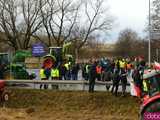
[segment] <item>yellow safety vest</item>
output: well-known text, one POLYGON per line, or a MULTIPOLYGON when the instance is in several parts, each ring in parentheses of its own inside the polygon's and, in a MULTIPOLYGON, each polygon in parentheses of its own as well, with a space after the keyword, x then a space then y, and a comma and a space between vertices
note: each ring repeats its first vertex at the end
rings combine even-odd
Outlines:
POLYGON ((145 80, 143 80, 143 91, 147 92, 148 90, 147 84, 145 80))
POLYGON ((126 63, 122 61, 118 62, 120 63, 120 68, 125 68, 126 63))
POLYGON ((42 79, 46 78, 46 75, 44 73, 44 69, 40 69, 40 78, 42 79))
POLYGON ((67 63, 63 66, 65 66, 68 71, 69 69, 69 64, 67 63))
POLYGON ((89 73, 89 67, 88 63, 85 67, 86 71, 86 73, 89 73))
POLYGON ((59 71, 56 67, 55 69, 52 69, 51 72, 51 77, 59 77, 59 71))

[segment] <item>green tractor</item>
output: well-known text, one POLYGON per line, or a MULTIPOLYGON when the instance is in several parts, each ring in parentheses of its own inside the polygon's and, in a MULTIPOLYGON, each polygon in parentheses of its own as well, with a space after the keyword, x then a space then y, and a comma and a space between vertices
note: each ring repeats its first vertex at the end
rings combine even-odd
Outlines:
POLYGON ((69 49, 71 45, 71 43, 67 43, 62 46, 64 47, 49 47, 49 54, 45 56, 44 55, 43 66, 47 66, 45 67, 50 68, 54 66, 54 67, 58 67, 59 66, 65 62, 70 62, 72 65, 75 61, 72 55, 71 54, 67 54, 69 49))
POLYGON ((31 55, 31 53, 27 51, 17 51, 13 57, 12 58, 11 60, 8 53, 1 53, 0 56, 0 66, 2 66, 1 68, 3 72, 1 73, 0 78, 3 79, 29 79, 33 78, 31 79, 35 78, 35 75, 31 74, 30 76, 26 69, 24 62, 26 57, 32 56, 31 55))
POLYGON ((56 62, 57 65, 65 61, 68 61, 72 63, 74 62, 74 59, 72 55, 68 54, 66 54, 66 50, 65 52, 64 48, 60 47, 49 47, 50 55, 54 56, 56 58, 57 64, 56 62))
MULTIPOLYGON (((16 52, 12 58, 10 57, 8 53, 0 53, 0 79, 34 79, 36 77, 35 74, 31 74, 31 75, 27 72, 25 64, 25 58, 27 57, 31 57, 32 55, 30 51, 16 51, 16 52)), ((43 66, 47 67, 48 68, 57 67, 64 63, 65 62, 71 62, 69 63, 73 64, 75 60, 74 59, 72 55, 68 54, 67 54, 69 49, 71 45, 71 43, 67 43, 62 46, 64 47, 49 47, 49 54, 44 56, 43 59, 43 66)))

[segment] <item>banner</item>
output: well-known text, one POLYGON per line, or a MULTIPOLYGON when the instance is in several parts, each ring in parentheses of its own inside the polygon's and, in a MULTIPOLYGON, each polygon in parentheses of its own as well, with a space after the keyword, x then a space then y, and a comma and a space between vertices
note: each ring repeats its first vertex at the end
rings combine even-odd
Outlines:
POLYGON ((41 57, 45 55, 46 55, 45 45, 42 43, 35 43, 37 44, 33 44, 32 47, 32 56, 37 57, 41 57))

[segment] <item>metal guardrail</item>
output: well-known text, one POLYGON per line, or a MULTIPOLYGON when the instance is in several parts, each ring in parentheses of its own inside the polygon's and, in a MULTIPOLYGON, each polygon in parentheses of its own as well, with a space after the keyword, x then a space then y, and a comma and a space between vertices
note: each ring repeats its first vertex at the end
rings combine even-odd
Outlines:
MULTIPOLYGON (((5 80, 7 86, 17 85, 18 83, 18 86, 15 87, 19 87, 19 85, 32 84, 35 86, 31 87, 34 89, 36 88, 35 85, 39 84, 55 85, 56 85, 56 89, 58 89, 57 84, 58 86, 61 85, 68 85, 66 84, 71 85, 80 85, 83 87, 80 89, 84 91, 85 90, 85 86, 89 84, 89 81, 83 80, 5 80)), ((100 81, 96 81, 95 85, 96 84, 102 84, 100 85, 112 84, 111 82, 109 83, 104 82, 100 81)))
MULTIPOLYGON (((25 83, 40 84, 89 84, 89 81, 83 80, 5 80, 6 83, 25 83)), ((96 81, 96 84, 102 84, 103 85, 108 84, 112 84, 112 82, 106 82, 100 81, 96 81)))
MULTIPOLYGON (((89 81, 83 80, 6 80, 4 81, 8 84, 13 83, 11 84, 15 83, 19 83, 23 84, 27 83, 38 84, 89 84, 89 81)), ((96 81, 95 84, 107 85, 105 84, 110 85, 112 85, 112 82, 111 81, 107 82, 109 81, 105 82, 101 81, 96 81)), ((129 83, 126 84, 129 85, 129 83)))
MULTIPOLYGON (((38 89, 40 88, 35 86, 37 85, 44 84, 50 85, 53 85, 51 89, 62 90, 66 90, 66 87, 68 91, 69 90, 76 90, 77 88, 76 84, 77 85, 81 85, 81 87, 78 87, 78 90, 82 90, 83 91, 88 90, 89 81, 83 80, 5 80, 7 86, 10 87, 18 87, 26 89, 24 88, 29 87, 24 85, 30 84, 34 84, 33 85, 32 87, 29 85, 31 88, 32 89, 38 89), (69 85, 68 87, 71 87, 71 89, 68 89, 66 86, 61 87, 58 85, 69 85), (75 88, 73 88, 73 85, 75 85, 75 88), (87 86, 87 90, 86 88, 87 86)), ((113 85, 112 82, 113 81, 108 81, 110 82, 106 81, 106 82, 101 81, 95 81, 95 85, 104 85, 102 86, 109 85, 113 85)), ((127 85, 130 85, 128 82, 127 85)), ((121 83, 120 84, 121 86, 121 83)))

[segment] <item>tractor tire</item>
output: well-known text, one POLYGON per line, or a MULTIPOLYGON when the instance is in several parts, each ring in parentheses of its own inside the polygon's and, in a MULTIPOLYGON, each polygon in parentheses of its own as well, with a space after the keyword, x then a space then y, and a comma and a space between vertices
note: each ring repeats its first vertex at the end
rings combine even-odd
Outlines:
POLYGON ((160 99, 158 99, 150 103, 146 106, 145 107, 141 113, 141 120, 144 120, 144 116, 146 112, 151 113, 160 112, 160 99))
POLYGON ((4 91, 1 95, 1 101, 4 102, 5 102, 9 100, 9 93, 4 91))

